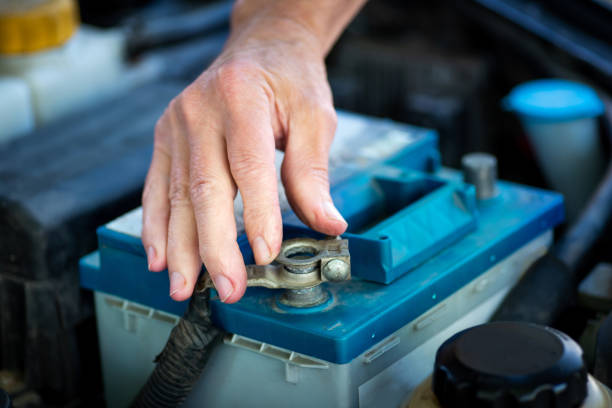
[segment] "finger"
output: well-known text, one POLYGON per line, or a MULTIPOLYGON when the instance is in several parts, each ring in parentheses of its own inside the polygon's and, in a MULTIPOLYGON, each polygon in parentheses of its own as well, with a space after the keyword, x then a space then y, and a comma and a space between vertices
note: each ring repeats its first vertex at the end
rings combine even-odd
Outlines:
POLYGON ((210 125, 215 122, 211 120, 197 132, 200 136, 192 139, 191 147, 190 170, 191 181, 190 186, 191 201, 195 212, 200 256, 214 283, 221 302, 234 303, 242 297, 246 288, 246 272, 242 255, 236 240, 237 236, 234 214, 233 200, 236 194, 236 187, 231 177, 227 156, 226 144, 219 126, 210 125))
POLYGON ((291 117, 289 132, 282 169, 282 178, 288 200, 296 213, 305 224, 318 231, 330 235, 341 235, 346 229, 348 225, 334 205, 329 192, 328 169, 328 160, 329 150, 335 131, 337 122, 335 112, 331 106, 327 108, 315 105, 310 107, 303 107, 294 111, 291 117))
POLYGON ((189 192, 189 162, 188 143, 184 135, 174 135, 172 147, 172 156, 169 191, 170 213, 168 228, 167 259, 170 284, 170 296, 177 301, 188 299, 191 295, 201 269, 201 263, 198 251, 198 240, 194 215, 189 192))
POLYGON ((142 197, 142 209, 143 213, 142 224, 142 242, 146 252, 149 270, 158 272, 166 269, 166 252, 169 212, 168 191, 169 187, 170 155, 168 143, 169 137, 169 131, 163 118, 156 127, 152 161, 146 179, 142 197))
POLYGON ((277 173, 274 165, 275 143, 271 122, 270 108, 266 97, 262 94, 261 97, 247 98, 243 97, 234 103, 226 124, 226 134, 229 162, 232 175, 240 191, 244 205, 244 216, 245 229, 257 264, 267 264, 273 261, 279 253, 282 239, 282 225, 277 186, 277 173))

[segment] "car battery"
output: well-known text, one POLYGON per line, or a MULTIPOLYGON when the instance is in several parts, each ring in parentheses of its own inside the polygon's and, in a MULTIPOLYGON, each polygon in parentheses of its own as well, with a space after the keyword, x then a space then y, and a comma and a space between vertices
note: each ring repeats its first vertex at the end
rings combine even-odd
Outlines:
MULTIPOLYGON (((342 238, 349 244, 351 280, 319 284, 317 300, 308 305, 287 302, 288 292, 252 286, 237 304, 224 304, 212 293, 211 312, 214 323, 228 333, 214 352, 185 406, 245 406, 264 407, 287 406, 389 407, 398 405, 414 387, 429 375, 437 347, 455 331, 486 321, 530 264, 546 252, 552 240, 552 229, 563 220, 563 200, 559 194, 488 178, 488 185, 467 183, 460 172, 441 167, 436 135, 433 131, 366 117, 340 113, 337 133, 330 155, 331 192, 334 202, 350 225, 342 238)), ((140 239, 141 211, 137 209, 98 229, 99 249, 81 260, 81 285, 94 291, 107 403, 111 406, 129 406, 153 368, 153 360, 188 303, 170 300, 167 274, 149 273, 140 239)), ((281 191, 284 238, 326 238, 305 227, 290 209, 281 191)), ((495 163, 477 156, 465 162, 468 182, 484 165, 493 176, 495 163)), ((252 264, 254 259, 244 232, 237 238, 246 264, 252 264)), ((242 215, 239 201, 235 205, 238 221, 242 215)))

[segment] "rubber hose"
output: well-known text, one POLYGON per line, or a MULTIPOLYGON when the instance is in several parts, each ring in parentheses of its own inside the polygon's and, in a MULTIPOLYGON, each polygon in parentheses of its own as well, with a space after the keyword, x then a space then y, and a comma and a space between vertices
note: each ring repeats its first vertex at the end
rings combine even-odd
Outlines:
MULTIPOLYGON (((610 219, 612 212, 612 159, 608 164, 605 175, 592 196, 579 218, 558 243, 555 247, 555 252, 560 259, 564 261, 573 272, 577 270, 588 252, 600 237, 610 219)), ((612 147, 612 105, 609 100, 605 100, 606 108, 605 120, 602 122, 612 147)))
MULTIPOLYGON (((612 162, 611 160, 605 174, 591 198, 579 217, 564 236, 553 248, 551 252, 534 263, 507 296, 491 319, 497 321, 526 321, 550 327, 566 308, 575 294, 575 288, 578 280, 577 271, 591 249, 600 237, 612 215, 612 162)), ((612 145, 612 105, 606 100, 605 130, 612 145)))
POLYGON ((566 304, 573 296, 575 286, 573 275, 567 265, 555 256, 549 253, 540 258, 530 266, 521 280, 510 292, 499 307, 492 318, 493 321, 524 321, 549 326, 560 316, 562 309, 558 306, 566 304))
POLYGON ((190 393, 195 383, 199 378, 214 347, 221 338, 223 333, 211 324, 209 308, 209 289, 201 294, 194 294, 189 303, 187 310, 176 327, 172 330, 166 345, 161 353, 155 359, 156 367, 136 399, 132 406, 136 408, 163 408, 180 406, 190 393))

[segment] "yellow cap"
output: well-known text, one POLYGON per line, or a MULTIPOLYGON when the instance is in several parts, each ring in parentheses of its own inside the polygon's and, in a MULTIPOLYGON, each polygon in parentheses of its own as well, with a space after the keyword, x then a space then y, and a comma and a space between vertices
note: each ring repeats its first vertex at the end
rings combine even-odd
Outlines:
POLYGON ((34 52, 56 47, 66 42, 72 35, 78 26, 79 22, 77 5, 74 0, 5 0, 0 3, 0 54, 17 54, 34 52))

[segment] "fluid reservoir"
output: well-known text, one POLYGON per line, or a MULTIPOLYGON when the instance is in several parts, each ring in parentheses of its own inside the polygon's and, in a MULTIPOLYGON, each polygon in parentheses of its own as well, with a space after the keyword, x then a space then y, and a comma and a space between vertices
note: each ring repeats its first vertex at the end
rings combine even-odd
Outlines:
POLYGON ((557 79, 542 79, 521 84, 513 89, 504 101, 504 106, 517 114, 537 157, 541 168, 548 182, 565 196, 568 220, 572 221, 577 217, 605 171, 606 155, 599 139, 598 118, 604 111, 604 105, 595 91, 585 84, 557 79))
POLYGON ((35 127, 29 86, 22 78, 16 77, 0 77, 0 143, 14 138, 32 131, 35 127))
POLYGON ((2 118, 23 118, 19 123, 0 122, 0 141, 21 134, 35 126, 47 123, 76 109, 95 103, 106 95, 113 93, 118 77, 123 71, 124 36, 118 30, 102 30, 80 25, 76 0, 5 0, 0 3, 0 81, 0 93, 2 97, 2 118), (29 91, 24 94, 24 86, 29 91))
POLYGON ((474 327, 458 333, 446 341, 437 351, 433 375, 418 387, 404 407, 409 408, 466 407, 543 408, 612 408, 612 397, 609 389, 588 374, 583 361, 581 348, 567 335, 550 328, 519 322, 496 322, 474 327))

